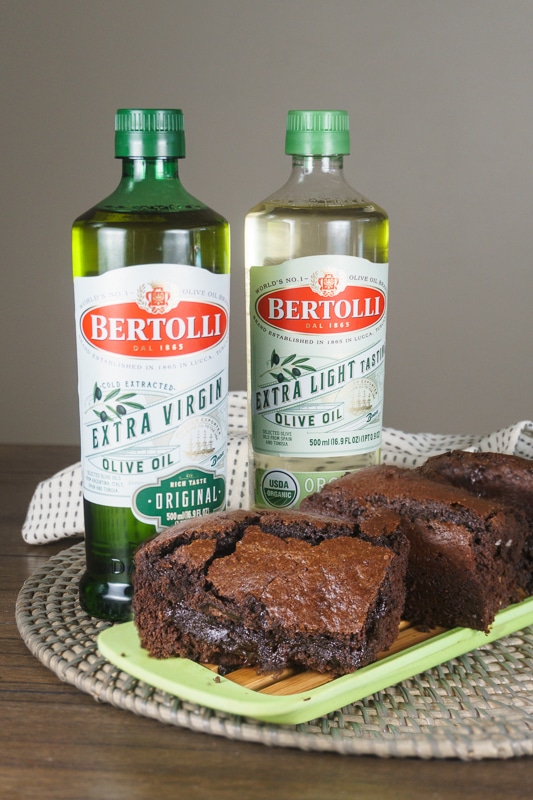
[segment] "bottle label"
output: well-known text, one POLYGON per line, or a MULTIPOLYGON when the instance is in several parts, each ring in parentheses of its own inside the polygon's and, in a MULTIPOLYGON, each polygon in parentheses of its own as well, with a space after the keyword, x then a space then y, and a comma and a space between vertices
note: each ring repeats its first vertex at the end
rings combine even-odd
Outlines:
POLYGON ((253 267, 250 271, 250 303, 252 446, 256 452, 278 456, 324 458, 369 453, 381 446, 388 266, 357 257, 338 255, 322 255, 298 258, 273 266, 253 267))
POLYGON ((229 275, 218 275, 189 265, 149 264, 116 269, 99 276, 74 278, 84 497, 92 503, 115 507, 130 507, 137 519, 153 525, 159 530, 176 522, 210 513, 225 507, 229 330, 229 275))

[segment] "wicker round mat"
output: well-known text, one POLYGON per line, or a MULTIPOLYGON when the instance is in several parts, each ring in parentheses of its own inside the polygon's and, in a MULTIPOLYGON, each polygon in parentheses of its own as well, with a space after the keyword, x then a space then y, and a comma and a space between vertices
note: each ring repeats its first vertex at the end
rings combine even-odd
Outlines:
POLYGON ((490 758, 502 759, 533 754, 533 626, 447 663, 311 722, 293 726, 279 726, 221 713, 180 700, 126 674, 102 658, 96 647, 96 636, 108 623, 98 621, 83 612, 77 600, 77 584, 84 567, 84 548, 81 542, 53 557, 27 581, 20 592, 17 603, 17 624, 23 640, 34 655, 60 678, 99 700, 167 724, 238 740, 306 750, 389 757, 452 758, 471 760, 490 758))

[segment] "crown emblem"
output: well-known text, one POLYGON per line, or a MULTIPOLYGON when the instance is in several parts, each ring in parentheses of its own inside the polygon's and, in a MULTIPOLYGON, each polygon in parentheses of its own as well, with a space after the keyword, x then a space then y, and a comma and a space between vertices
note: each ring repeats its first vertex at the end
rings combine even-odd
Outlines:
POLYGON ((332 297, 340 293, 346 288, 347 280, 345 273, 341 271, 332 269, 319 272, 317 271, 312 274, 310 280, 310 288, 316 293, 324 297, 332 297))
POLYGON ((148 284, 143 284, 138 287, 137 296, 137 305, 141 308, 153 314, 164 314, 176 307, 179 303, 178 292, 175 286, 166 286, 160 282, 152 282, 148 284))

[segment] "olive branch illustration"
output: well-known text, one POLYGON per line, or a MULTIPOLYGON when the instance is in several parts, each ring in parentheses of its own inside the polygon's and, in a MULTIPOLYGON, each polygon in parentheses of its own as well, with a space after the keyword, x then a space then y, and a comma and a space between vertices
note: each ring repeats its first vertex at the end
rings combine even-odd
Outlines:
POLYGON ((93 404, 89 410, 93 412, 102 423, 116 418, 120 419, 125 416, 132 410, 142 410, 146 407, 138 402, 134 402, 130 399, 135 397, 137 393, 121 393, 120 389, 113 390, 104 396, 101 388, 95 383, 93 391, 93 404))
POLYGON ((280 383, 299 378, 303 374, 317 371, 311 364, 307 363, 310 359, 306 357, 298 358, 296 353, 283 358, 273 349, 270 359, 270 365, 268 369, 259 376, 263 377, 269 373, 278 383, 280 383), (272 371, 278 366, 279 371, 272 371))

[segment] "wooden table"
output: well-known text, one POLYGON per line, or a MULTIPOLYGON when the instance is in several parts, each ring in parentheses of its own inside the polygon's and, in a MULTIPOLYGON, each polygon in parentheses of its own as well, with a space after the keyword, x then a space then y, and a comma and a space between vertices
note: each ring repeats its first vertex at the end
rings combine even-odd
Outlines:
POLYGON ((475 762, 404 760, 322 754, 243 743, 165 725, 94 701, 91 697, 62 682, 30 654, 19 635, 14 620, 15 599, 25 578, 52 556, 74 542, 33 547, 23 543, 20 531, 36 483, 79 459, 75 447, 0 445, 1 516, 0 550, 0 797, 6 800, 31 797, 55 800, 152 800, 209 798, 299 800, 326 798, 358 800, 437 800, 454 797, 463 800, 522 800, 533 795, 533 758, 475 762))

